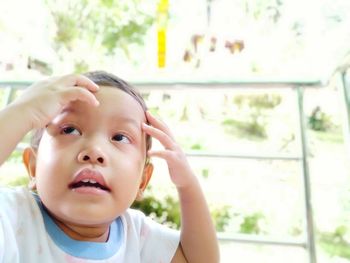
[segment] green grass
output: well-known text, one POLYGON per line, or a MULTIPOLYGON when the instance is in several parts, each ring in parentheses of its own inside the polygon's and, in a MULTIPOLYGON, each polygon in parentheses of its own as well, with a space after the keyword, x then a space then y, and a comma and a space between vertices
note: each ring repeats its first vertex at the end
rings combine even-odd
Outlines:
POLYGON ((260 124, 255 121, 242 121, 231 119, 227 119, 222 122, 222 124, 225 128, 225 132, 229 134, 233 135, 237 137, 243 137, 254 141, 258 141, 265 140, 267 137, 266 131, 264 126, 260 124))
POLYGON ((343 144, 344 142, 343 134, 342 133, 340 129, 336 129, 338 130, 326 132, 316 131, 311 131, 311 136, 314 136, 317 140, 325 142, 327 142, 335 144, 343 144))

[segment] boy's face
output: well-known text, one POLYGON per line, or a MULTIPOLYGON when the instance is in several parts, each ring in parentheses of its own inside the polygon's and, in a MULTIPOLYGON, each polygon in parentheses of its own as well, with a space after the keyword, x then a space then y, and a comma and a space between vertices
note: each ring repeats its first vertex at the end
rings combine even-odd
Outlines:
POLYGON ((100 103, 99 107, 93 107, 83 102, 78 101, 70 104, 49 124, 41 139, 37 153, 31 156, 31 173, 36 179, 36 188, 41 199, 44 204, 59 222, 78 223, 84 225, 93 225, 108 224, 121 214, 130 206, 137 196, 139 189, 146 187, 152 172, 152 166, 145 167, 146 153, 146 137, 141 128, 141 124, 146 121, 144 112, 141 106, 133 97, 117 88, 109 87, 101 87, 99 91, 95 94, 100 103))

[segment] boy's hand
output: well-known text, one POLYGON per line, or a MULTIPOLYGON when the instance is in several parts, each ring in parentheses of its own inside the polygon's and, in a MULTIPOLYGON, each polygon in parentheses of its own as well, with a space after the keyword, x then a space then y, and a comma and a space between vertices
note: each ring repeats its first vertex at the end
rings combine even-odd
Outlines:
POLYGON ((159 141, 163 145, 165 149, 161 150, 152 150, 148 151, 148 155, 151 157, 155 156, 163 159, 167 162, 171 179, 177 188, 182 188, 190 186, 195 176, 192 171, 186 157, 184 153, 180 147, 176 142, 170 130, 166 124, 161 121, 157 119, 148 112, 146 112, 146 116, 148 121, 151 125, 143 124, 143 129, 146 133, 159 141))
POLYGON ((219 249, 215 230, 203 192, 197 179, 192 171, 185 155, 175 140, 166 124, 157 119, 148 112, 145 114, 150 124, 151 125, 143 124, 143 130, 148 134, 158 140, 166 149, 157 151, 151 150, 148 153, 149 156, 155 156, 165 159, 168 165, 170 176, 178 191, 181 211, 181 227, 180 244, 177 250, 176 255, 171 262, 220 262, 219 249))
POLYGON ((19 105, 21 109, 29 114, 31 128, 41 128, 48 124, 56 115, 60 113, 63 108, 71 102, 78 100, 87 102, 93 106, 97 106, 99 103, 93 93, 97 92, 99 88, 97 85, 86 77, 81 75, 66 75, 66 76, 50 78, 46 80, 35 83, 24 91, 22 95, 14 102, 14 105, 19 105))

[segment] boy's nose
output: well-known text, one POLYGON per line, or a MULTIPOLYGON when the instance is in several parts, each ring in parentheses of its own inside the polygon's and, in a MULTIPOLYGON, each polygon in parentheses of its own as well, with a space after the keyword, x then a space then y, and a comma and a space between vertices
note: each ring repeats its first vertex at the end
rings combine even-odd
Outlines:
POLYGON ((82 163, 88 163, 101 165, 105 165, 106 161, 106 159, 104 155, 100 150, 96 149, 87 149, 82 151, 81 151, 78 156, 78 161, 82 163))

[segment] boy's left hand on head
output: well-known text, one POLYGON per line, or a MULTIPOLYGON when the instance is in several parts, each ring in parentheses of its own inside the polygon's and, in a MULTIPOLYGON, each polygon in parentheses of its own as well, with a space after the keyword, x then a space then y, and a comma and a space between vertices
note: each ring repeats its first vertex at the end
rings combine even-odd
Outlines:
POLYGON ((151 150, 147 152, 150 157, 155 156, 166 160, 172 182, 176 185, 178 191, 181 210, 181 249, 178 248, 177 257, 173 258, 172 262, 219 262, 219 249, 216 237, 216 233, 205 198, 204 194, 197 179, 192 171, 188 162, 186 156, 180 147, 176 142, 170 130, 167 125, 153 116, 148 112, 146 112, 147 119, 150 125, 143 123, 143 129, 146 133, 159 141, 165 148, 161 150, 151 150), (198 216, 202 219, 198 221, 198 216), (201 251, 204 253, 197 253, 201 251))
POLYGON ((164 159, 167 163, 171 179, 177 188, 181 188, 185 187, 190 186, 195 176, 190 167, 185 154, 175 140, 168 126, 163 122, 154 117, 150 112, 146 112, 146 116, 148 121, 150 125, 143 123, 143 129, 147 134, 156 139, 165 147, 161 150, 148 150, 148 157, 158 157, 164 159))

